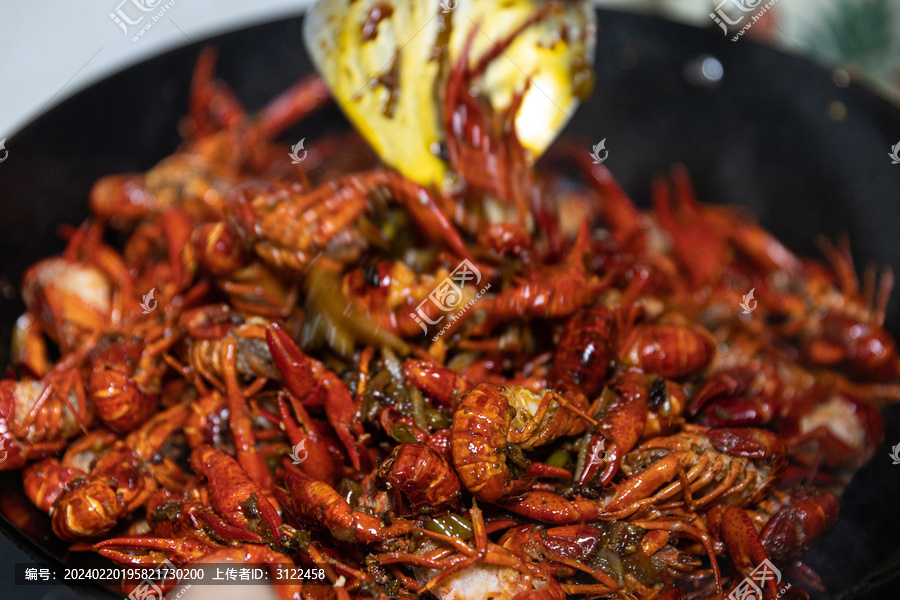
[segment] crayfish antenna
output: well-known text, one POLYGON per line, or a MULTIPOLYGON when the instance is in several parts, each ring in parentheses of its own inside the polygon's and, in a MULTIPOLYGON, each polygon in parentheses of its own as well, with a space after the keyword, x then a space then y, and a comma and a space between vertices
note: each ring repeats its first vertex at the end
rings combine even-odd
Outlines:
POLYGON ((222 128, 228 128, 236 125, 245 117, 245 111, 228 85, 214 76, 218 55, 214 47, 208 46, 201 52, 194 69, 191 85, 191 93, 189 103, 189 116, 182 128, 185 139, 196 139, 210 134, 222 128))

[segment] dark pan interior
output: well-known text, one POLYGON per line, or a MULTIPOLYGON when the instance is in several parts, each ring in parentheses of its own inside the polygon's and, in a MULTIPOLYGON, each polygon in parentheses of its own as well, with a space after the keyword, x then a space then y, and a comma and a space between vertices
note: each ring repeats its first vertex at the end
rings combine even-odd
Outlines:
MULTIPOLYGON (((816 237, 849 234, 858 267, 870 263, 889 264, 900 273, 900 165, 891 165, 887 153, 900 137, 900 110, 856 84, 843 89, 833 83, 831 74, 806 61, 745 41, 733 43, 717 34, 644 17, 601 11, 596 90, 571 123, 566 135, 584 135, 585 148, 606 137, 607 165, 639 203, 646 204, 650 177, 679 161, 691 171, 701 201, 743 204, 769 229, 799 254, 816 256, 816 237), (683 65, 705 52, 717 57, 724 67, 724 77, 718 86, 703 89, 685 81, 683 65), (846 117, 838 122, 829 118, 829 107, 838 111, 842 103, 846 117)), ((179 144, 176 125, 186 110, 191 69, 202 46, 211 41, 220 49, 219 72, 251 110, 257 108, 311 68, 301 38, 301 17, 233 32, 156 57, 107 79, 60 104, 8 139, 9 159, 0 166, 0 350, 0 364, 7 364, 11 325, 23 307, 17 293, 24 267, 62 249, 56 226, 80 223, 86 216, 86 197, 93 181, 104 174, 149 168, 179 144)), ((822 599, 895 598, 900 585, 900 520, 893 509, 900 498, 900 466, 891 466, 888 447, 900 441, 900 410, 888 411, 885 447, 855 478, 844 495, 838 525, 806 554, 806 561, 821 575, 830 593, 813 595, 822 599)), ((25 501, 17 475, 0 475, 0 526, 11 539, 41 561, 72 564, 80 559, 52 536, 48 520, 25 501)), ((347 124, 334 107, 290 132, 286 139, 312 138, 347 124)), ((888 322, 895 333, 900 325, 900 303, 895 293, 888 322)))

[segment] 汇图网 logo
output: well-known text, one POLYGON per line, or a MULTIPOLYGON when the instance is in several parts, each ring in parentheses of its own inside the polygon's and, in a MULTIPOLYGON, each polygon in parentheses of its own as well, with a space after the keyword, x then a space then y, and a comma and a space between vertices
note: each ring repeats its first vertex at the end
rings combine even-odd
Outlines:
POLYGON ((293 446, 292 451, 288 454, 294 465, 298 465, 304 462, 308 456, 308 452, 305 447, 306 439, 304 438, 297 444, 293 446))
MULTIPOLYGON (((892 164, 900 164, 900 142, 892 147, 892 151, 888 154, 892 160, 892 164)), ((0 149, 2 149, 2 141, 0 141, 0 149)))
POLYGON ((754 296, 755 288, 752 288, 748 294, 743 295, 742 302, 740 305, 743 310, 743 314, 748 314, 752 312, 757 306, 757 301, 754 300, 754 296))
POLYGON ((609 152, 605 149, 606 137, 592 147, 591 157, 592 157, 594 164, 599 164, 603 162, 607 159, 609 152), (600 155, 600 151, 604 151, 604 153, 601 159, 600 155))
MULTIPOLYGON (((436 325, 444 319, 444 314, 460 307, 463 301, 463 291, 468 281, 477 286, 481 281, 482 275, 479 269, 467 259, 464 259, 449 276, 442 280, 437 286, 416 308, 415 312, 408 313, 419 324, 426 336, 428 332, 428 325, 436 325), (433 320, 430 316, 429 306, 438 309, 442 314, 433 320)), ((489 282, 486 287, 480 291, 464 306, 455 314, 451 316, 450 323, 454 322, 484 294, 492 286, 489 282)), ((435 340, 451 326, 447 324, 433 340, 435 340)))
POLYGON ((302 138, 297 144, 293 145, 289 154, 292 160, 292 164, 298 164, 304 160, 307 156, 307 152, 304 148, 304 144, 305 138, 302 138), (300 151, 303 151, 302 156, 298 155, 300 151))
POLYGON ((148 314, 154 310, 157 306, 157 303, 154 297, 155 288, 152 288, 147 294, 143 296, 142 302, 140 304, 144 314, 148 314))
POLYGON ((134 26, 140 26, 140 28, 130 41, 136 41, 148 31, 178 0, 170 0, 163 5, 164 0, 122 0, 109 15, 113 21, 123 32, 126 38, 129 34, 129 27, 134 26))
MULTIPOLYGON (((781 573, 770 560, 766 559, 757 566, 755 570, 742 580, 728 596, 728 600, 762 600, 763 596, 763 589, 769 585, 769 581, 774 586, 780 583, 782 579, 781 573)), ((786 584, 782 589, 778 591, 778 597, 791 588, 791 584, 786 584)))

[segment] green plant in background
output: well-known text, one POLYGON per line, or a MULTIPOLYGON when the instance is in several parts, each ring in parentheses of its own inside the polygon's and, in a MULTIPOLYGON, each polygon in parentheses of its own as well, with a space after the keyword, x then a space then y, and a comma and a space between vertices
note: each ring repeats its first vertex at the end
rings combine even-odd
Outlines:
POLYGON ((896 0, 836 0, 830 10, 821 11, 803 37, 803 44, 812 57, 823 62, 842 66, 851 72, 883 88, 897 98, 898 75, 900 71, 900 39, 897 33, 900 28, 900 3, 896 0))

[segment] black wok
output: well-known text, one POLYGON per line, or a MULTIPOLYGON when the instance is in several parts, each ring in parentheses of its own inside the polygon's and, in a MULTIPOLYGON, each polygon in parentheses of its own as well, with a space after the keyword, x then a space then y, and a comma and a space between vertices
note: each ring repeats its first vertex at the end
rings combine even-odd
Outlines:
MULTIPOLYGON (((638 202, 646 204, 650 177, 678 161, 689 167, 701 201, 742 204, 756 214, 761 223, 801 255, 816 255, 816 236, 849 234, 858 267, 870 263, 889 264, 900 273, 900 165, 892 165, 887 152, 900 138, 900 110, 859 85, 836 87, 830 73, 808 62, 743 40, 735 44, 713 30, 705 31, 645 17, 601 11, 595 91, 570 124, 565 135, 586 135, 585 144, 607 138, 607 165, 638 202), (684 79, 684 65, 705 53, 715 56, 725 69, 719 85, 697 86, 684 79), (838 121, 829 118, 829 106, 839 113, 842 102, 846 117, 838 121)), ((104 80, 46 112, 7 140, 9 157, 0 167, 0 363, 7 365, 11 325, 24 308, 17 294, 24 267, 63 248, 55 230, 61 223, 78 224, 86 217, 86 197, 92 183, 103 174, 147 169, 179 145, 176 124, 186 110, 191 70, 202 46, 213 42, 220 50, 219 74, 253 110, 312 68, 303 46, 300 17, 233 32, 156 57, 104 80)), ((888 413, 885 445, 868 466, 858 472, 843 497, 838 525, 806 554, 805 561, 820 574, 829 592, 813 597, 833 600, 897 598, 900 588, 900 520, 893 509, 900 500, 900 466, 891 466, 888 447, 900 441, 900 410, 888 413)), ((50 532, 49 521, 23 497, 19 474, 0 474, 0 528, 8 539, 45 564, 76 564, 88 557, 71 552, 50 532)), ((332 108, 290 133, 287 139, 312 138, 346 124, 337 108, 332 108)), ((22 561, 2 539, 6 556, 3 584, 9 592, 12 581, 11 561, 22 561)), ((893 332, 900 332, 900 304, 896 293, 887 318, 893 332)), ((89 596, 122 597, 95 587, 89 596)), ((25 588, 16 588, 16 597, 39 597, 25 588)))

